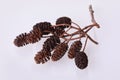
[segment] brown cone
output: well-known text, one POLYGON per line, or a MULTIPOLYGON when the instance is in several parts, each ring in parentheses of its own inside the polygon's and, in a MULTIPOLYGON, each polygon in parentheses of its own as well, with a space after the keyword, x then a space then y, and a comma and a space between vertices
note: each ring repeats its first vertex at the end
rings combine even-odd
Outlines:
POLYGON ((35 28, 36 29, 32 30, 28 33, 23 33, 17 36, 15 40, 14 38, 14 44, 18 47, 20 47, 26 45, 30 43, 34 43, 39 41, 41 38, 42 34, 40 30, 41 29, 35 28))
POLYGON ((87 67, 88 65, 88 59, 87 55, 83 52, 77 52, 75 58, 75 62, 76 66, 80 69, 83 69, 87 67))
POLYGON ((68 56, 71 60, 72 59, 75 57, 76 52, 79 52, 81 50, 82 46, 82 44, 80 40, 73 42, 71 46, 70 47, 70 48, 68 52, 68 56))
POLYGON ((49 60, 50 60, 51 53, 49 51, 42 49, 44 50, 42 50, 35 55, 34 59, 37 64, 43 63, 41 64, 43 64, 49 60))
POLYGON ((50 22, 39 22, 41 23, 37 23, 37 24, 33 26, 33 29, 38 28, 40 29, 43 35, 45 35, 49 34, 49 33, 54 31, 54 28, 50 26, 52 26, 50 22))
POLYGON ((60 41, 59 37, 52 35, 54 36, 50 36, 50 38, 49 38, 45 41, 43 45, 43 49, 45 49, 49 51, 52 51, 60 42, 60 41))
POLYGON ((55 61, 56 61, 62 58, 66 52, 68 48, 68 44, 63 42, 63 43, 60 44, 56 46, 54 51, 51 57, 52 60, 55 61))

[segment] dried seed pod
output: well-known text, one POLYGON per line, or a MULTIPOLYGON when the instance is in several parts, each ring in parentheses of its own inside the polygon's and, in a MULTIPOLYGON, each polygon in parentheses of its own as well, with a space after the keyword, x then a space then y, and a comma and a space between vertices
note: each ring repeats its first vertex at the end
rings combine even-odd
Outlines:
POLYGON ((54 51, 51 57, 53 61, 56 61, 62 58, 66 52, 68 48, 68 44, 63 42, 64 43, 59 44, 56 46, 54 51))
POLYGON ((25 45, 29 43, 26 41, 27 33, 24 33, 20 34, 20 35, 15 38, 17 39, 14 39, 14 44, 18 47, 24 46, 25 45))
POLYGON ((75 53, 80 51, 82 47, 82 44, 80 40, 73 42, 68 52, 68 56, 71 60, 72 59, 75 57, 75 53))
POLYGON ((68 17, 61 17, 56 20, 56 24, 67 24, 71 25, 71 19, 68 17))
MULTIPOLYGON (((56 20, 56 25, 61 24, 66 24, 71 25, 71 19, 67 17, 61 17, 56 20)), ((55 29, 55 33, 58 37, 59 36, 65 32, 64 29, 70 26, 63 25, 61 26, 56 26, 55 29)))
POLYGON ((75 62, 76 66, 80 69, 83 69, 87 67, 88 65, 88 58, 86 54, 84 53, 86 52, 77 52, 75 58, 75 62))
POLYGON ((36 27, 40 29, 43 35, 45 35, 49 34, 49 33, 54 31, 54 28, 50 26, 52 26, 50 22, 39 22, 41 23, 37 23, 37 24, 33 26, 33 29, 37 28, 36 27))
POLYGON ((56 45, 60 43, 60 40, 58 36, 52 35, 54 36, 50 36, 50 38, 49 38, 45 41, 43 45, 43 49, 45 49, 51 51, 55 48, 56 45))
POLYGON ((66 31, 61 29, 62 28, 56 27, 54 33, 54 35, 59 36, 61 35, 66 31))
POLYGON ((28 32, 27 41, 29 43, 33 43, 37 42, 41 39, 42 35, 42 33, 40 29, 38 28, 36 28, 31 31, 30 32, 29 34, 28 32))
POLYGON ((35 55, 34 59, 37 64, 43 63, 41 64, 43 64, 49 60, 50 60, 51 52, 48 51, 44 49, 43 49, 35 55))
POLYGON ((51 52, 54 48, 56 45, 60 43, 60 41, 59 37, 52 35, 54 36, 50 36, 50 38, 49 38, 45 41, 43 45, 43 49, 39 52, 36 54, 35 58, 34 58, 37 64, 41 63, 45 63, 46 62, 50 59, 51 53, 51 52))
POLYGON ((17 36, 15 40, 14 39, 14 44, 18 47, 20 47, 26 45, 30 43, 34 43, 39 41, 41 38, 42 34, 39 28, 34 28, 36 29, 32 30, 28 33, 23 33, 17 36))
MULTIPOLYGON (((71 25, 71 19, 69 17, 61 17, 56 20, 56 25, 58 25, 58 24, 68 24, 68 25, 71 25)), ((57 27, 55 27, 55 30, 60 30, 58 33, 62 31, 63 32, 65 28, 70 27, 65 25, 62 25, 62 26, 57 26, 57 27), (63 31, 62 30, 63 30, 63 31)))

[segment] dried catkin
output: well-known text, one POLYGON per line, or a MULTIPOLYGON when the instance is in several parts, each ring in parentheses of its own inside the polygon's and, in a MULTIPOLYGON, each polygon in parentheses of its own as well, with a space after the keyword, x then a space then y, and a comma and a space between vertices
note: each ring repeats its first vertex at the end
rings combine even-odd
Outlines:
POLYGON ((41 38, 42 34, 39 28, 36 28, 32 30, 28 33, 23 33, 17 36, 15 40, 14 38, 14 44, 19 47, 26 45, 30 43, 34 43, 39 41, 41 38))
POLYGON ((71 25, 71 19, 68 17, 61 17, 56 20, 56 24, 67 24, 71 25))
POLYGON ((79 52, 81 50, 82 46, 82 44, 80 40, 73 42, 71 46, 70 47, 70 48, 68 52, 68 56, 71 60, 72 59, 75 57, 76 52, 79 52))
POLYGON ((43 49, 36 54, 35 58, 34 58, 37 64, 41 63, 45 63, 46 62, 50 59, 51 55, 51 51, 53 50, 56 45, 60 43, 60 41, 59 37, 52 35, 54 36, 50 36, 50 38, 49 38, 45 41, 43 45, 43 49))
POLYGON ((29 43, 33 43, 37 42, 41 39, 42 35, 42 33, 39 28, 36 28, 31 31, 30 32, 29 34, 28 32, 27 41, 29 43))
POLYGON ((49 38, 45 41, 43 45, 43 49, 45 49, 49 51, 52 51, 55 47, 56 45, 60 43, 60 40, 58 36, 52 35, 54 36, 50 36, 50 38, 49 38))
POLYGON ((88 65, 88 58, 86 54, 84 53, 86 52, 77 52, 75 58, 75 62, 76 66, 80 69, 83 69, 87 67, 88 65))
POLYGON ((44 49, 42 50, 35 55, 34 59, 37 64, 43 63, 42 64, 48 61, 49 59, 50 61, 51 52, 44 49))
MULTIPOLYGON (((61 17, 56 20, 56 25, 62 24, 66 24, 71 25, 71 19, 67 17, 61 17)), ((58 36, 62 35, 65 31, 63 30, 68 27, 70 26, 65 25, 61 25, 56 27, 55 28, 55 34, 58 36)))
POLYGON ((14 44, 18 47, 23 46, 27 44, 28 44, 27 39, 26 39, 28 35, 26 34, 28 33, 24 33, 20 34, 20 35, 15 38, 17 39, 14 39, 14 44))
POLYGON ((66 31, 58 27, 56 27, 54 33, 54 35, 59 36, 60 36, 66 31))
POLYGON ((33 29, 37 28, 36 27, 40 29, 43 35, 45 35, 49 34, 49 33, 54 31, 54 28, 50 26, 52 26, 50 22, 39 22, 41 23, 37 23, 37 24, 33 26, 33 29))
POLYGON ((56 61, 62 58, 66 52, 68 48, 68 44, 63 42, 63 43, 60 44, 56 46, 54 51, 51 57, 52 61, 56 61))

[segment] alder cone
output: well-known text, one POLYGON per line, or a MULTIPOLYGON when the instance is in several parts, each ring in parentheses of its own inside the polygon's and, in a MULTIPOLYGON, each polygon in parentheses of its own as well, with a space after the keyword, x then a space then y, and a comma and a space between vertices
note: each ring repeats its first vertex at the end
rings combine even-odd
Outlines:
POLYGON ((53 50, 56 45, 60 43, 60 41, 59 37, 52 35, 54 36, 50 36, 50 38, 46 39, 46 40, 43 45, 43 49, 37 53, 35 57, 34 58, 37 64, 43 63, 42 64, 48 61, 49 59, 50 61, 51 53, 52 49, 53 50))
MULTIPOLYGON (((67 17, 61 17, 56 20, 56 25, 62 24, 66 24, 71 25, 71 19, 67 17)), ((56 26, 55 29, 55 34, 58 36, 62 35, 65 31, 64 29, 70 26, 62 25, 60 26, 56 26)))
POLYGON ((50 60, 51 52, 44 49, 42 50, 35 55, 34 59, 37 64, 43 63, 41 64, 43 64, 49 60, 50 60))
POLYGON ((55 47, 56 46, 60 43, 60 40, 58 36, 52 35, 54 36, 50 36, 50 38, 49 38, 45 41, 43 45, 43 49, 45 49, 49 51, 52 51, 55 47))
POLYGON ((51 57, 52 61, 56 61, 62 58, 66 52, 68 48, 68 44, 63 42, 63 43, 60 44, 56 46, 54 51, 51 57))
POLYGON ((73 42, 71 46, 70 47, 70 48, 68 52, 68 56, 71 60, 72 59, 75 57, 76 52, 79 52, 81 50, 82 46, 82 44, 80 40, 73 42))
POLYGON ((61 17, 56 20, 56 24, 67 24, 71 25, 71 19, 68 17, 61 17))
POLYGON ((26 34, 28 33, 24 33, 20 34, 20 35, 15 38, 17 39, 14 39, 14 44, 18 47, 24 46, 24 45, 28 44, 27 40, 26 39, 28 35, 26 34))
POLYGON ((45 35, 49 34, 49 33, 54 31, 54 28, 50 26, 52 26, 50 22, 39 22, 41 23, 37 23, 37 24, 33 26, 33 29, 38 28, 40 29, 43 35, 45 35))
POLYGON ((28 38, 26 38, 28 43, 33 43, 37 42, 41 39, 42 35, 42 33, 39 28, 37 28, 33 29, 31 32, 30 30, 30 34, 29 32, 27 37, 28 38))
POLYGON ((77 52, 75 58, 75 62, 76 66, 80 69, 83 69, 87 67, 88 65, 88 58, 86 54, 84 53, 86 52, 77 52))
POLYGON ((59 27, 55 27, 54 35, 59 36, 60 36, 66 31, 64 30, 63 29, 59 27))
POLYGON ((30 43, 34 43, 39 41, 41 39, 42 35, 42 34, 39 28, 34 28, 36 29, 32 30, 28 33, 23 33, 17 36, 14 40, 14 44, 18 47, 20 47, 26 45, 30 43))

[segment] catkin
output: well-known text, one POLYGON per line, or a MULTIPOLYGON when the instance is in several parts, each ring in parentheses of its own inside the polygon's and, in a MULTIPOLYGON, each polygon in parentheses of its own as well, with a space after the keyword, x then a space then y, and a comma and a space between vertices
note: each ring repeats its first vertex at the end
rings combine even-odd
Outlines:
POLYGON ((84 53, 86 52, 77 52, 75 58, 75 62, 76 66, 80 69, 83 69, 87 67, 88 65, 88 58, 86 54, 84 53))
POLYGON ((60 44, 56 46, 54 51, 51 57, 52 59, 52 61, 56 61, 62 58, 66 52, 68 48, 68 44, 63 42, 63 43, 60 44))
POLYGON ((71 60, 72 59, 75 57, 76 52, 79 52, 81 50, 82 46, 82 44, 80 40, 73 42, 71 46, 70 47, 70 48, 68 52, 68 56, 71 60))

